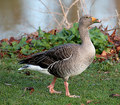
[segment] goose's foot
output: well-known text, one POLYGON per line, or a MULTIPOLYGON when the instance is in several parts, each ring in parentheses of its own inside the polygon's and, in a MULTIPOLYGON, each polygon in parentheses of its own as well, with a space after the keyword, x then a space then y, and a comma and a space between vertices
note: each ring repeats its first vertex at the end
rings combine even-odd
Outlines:
POLYGON ((66 91, 66 96, 75 98, 79 98, 81 96, 71 95, 70 95, 68 87, 68 83, 65 81, 64 83, 66 91))
POLYGON ((61 94, 61 92, 59 91, 54 90, 54 86, 52 85, 50 85, 46 88, 49 88, 49 91, 51 94, 56 93, 57 94, 61 94))
POLYGON ((80 98, 80 96, 72 95, 68 95, 68 97, 76 98, 80 98))
POLYGON ((61 92, 57 91, 54 90, 54 86, 57 78, 55 77, 54 76, 52 83, 46 88, 49 88, 49 91, 52 95, 54 93, 61 94, 61 92))

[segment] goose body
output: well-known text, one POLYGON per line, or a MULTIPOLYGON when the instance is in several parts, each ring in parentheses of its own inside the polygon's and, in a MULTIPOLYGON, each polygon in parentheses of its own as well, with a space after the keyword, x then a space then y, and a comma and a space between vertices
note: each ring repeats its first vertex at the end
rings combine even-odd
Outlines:
POLYGON ((28 64, 18 70, 27 69, 29 69, 41 72, 41 73, 50 74, 54 75, 55 77, 64 78, 62 79, 67 79, 71 76, 77 75, 83 72, 92 62, 94 58, 95 54, 95 49, 93 45, 91 48, 87 48, 81 45, 75 44, 67 44, 63 45, 56 47, 44 52, 35 54, 28 58, 19 62, 22 64, 28 64))
POLYGON ((82 44, 81 45, 77 44, 66 44, 55 47, 51 49, 50 50, 35 54, 26 59, 20 61, 19 63, 22 64, 26 64, 25 66, 20 68, 19 70, 28 69, 29 69, 41 72, 42 73, 44 73, 55 76, 54 77, 53 82, 48 86, 50 93, 61 93, 54 90, 54 85, 57 77, 58 78, 62 78, 64 79, 64 83, 66 90, 66 96, 73 97, 75 97, 75 95, 70 95, 68 88, 68 84, 67 82, 69 78, 69 77, 80 74, 81 73, 91 64, 95 56, 95 50, 94 46, 91 41, 89 35, 87 27, 92 24, 93 19, 95 22, 97 19, 90 17, 86 16, 88 17, 81 17, 79 23, 79 29, 80 35, 82 42, 82 44))

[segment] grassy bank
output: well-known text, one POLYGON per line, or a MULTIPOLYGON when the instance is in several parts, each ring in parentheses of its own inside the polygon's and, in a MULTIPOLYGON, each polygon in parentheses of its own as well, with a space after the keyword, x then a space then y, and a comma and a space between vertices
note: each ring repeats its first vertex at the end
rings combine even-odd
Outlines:
POLYGON ((24 72, 26 71, 19 72, 17 69, 21 66, 17 63, 17 59, 4 58, 0 60, 0 105, 79 105, 83 104, 86 105, 88 101, 90 101, 90 105, 95 105, 93 104, 102 105, 116 105, 120 104, 120 97, 110 97, 111 94, 120 94, 120 64, 108 65, 110 64, 98 63, 92 64, 87 70, 80 75, 73 77, 69 79, 69 85, 70 93, 72 94, 79 95, 82 97, 78 98, 70 98, 65 96, 65 92, 63 80, 62 79, 58 79, 55 86, 55 90, 62 91, 62 94, 58 95, 54 94, 51 95, 48 90, 47 87, 50 83, 52 79, 52 76, 48 76, 34 71, 30 71, 30 75, 26 75, 24 72), (28 89, 24 94, 24 88, 26 87, 32 87, 36 90, 30 95, 30 91, 28 89))

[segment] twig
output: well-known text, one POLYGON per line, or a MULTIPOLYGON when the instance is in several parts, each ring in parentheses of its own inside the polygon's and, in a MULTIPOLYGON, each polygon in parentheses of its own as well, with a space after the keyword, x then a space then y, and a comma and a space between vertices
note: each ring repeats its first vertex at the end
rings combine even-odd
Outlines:
POLYGON ((115 9, 118 20, 118 25, 120 25, 120 21, 118 11, 116 10, 115 9))
POLYGON ((85 13, 83 1, 82 3, 82 0, 80 0, 81 6, 81 10, 82 8, 83 13, 85 13))
POLYGON ((66 16, 63 5, 61 1, 62 0, 59 0, 60 5, 64 16, 66 16))
POLYGON ((59 26, 60 28, 61 26, 60 24, 54 15, 53 13, 52 15, 52 13, 48 7, 46 6, 42 0, 39 0, 47 9, 49 12, 49 14, 50 12, 56 22, 59 26))
POLYGON ((75 0, 69 7, 67 10, 63 19, 61 22, 61 26, 62 25, 66 22, 67 24, 68 29, 70 27, 70 23, 67 22, 69 21, 66 21, 67 19, 68 14, 70 10, 79 0, 75 0))
POLYGON ((39 9, 35 9, 28 7, 29 9, 42 13, 51 14, 60 15, 58 16, 63 16, 62 13, 54 12, 43 11, 39 11, 43 9, 37 10, 39 9))
POLYGON ((68 26, 69 24, 67 20, 67 16, 66 16, 64 8, 62 3, 61 0, 59 0, 60 5, 62 10, 63 15, 67 24, 68 26))

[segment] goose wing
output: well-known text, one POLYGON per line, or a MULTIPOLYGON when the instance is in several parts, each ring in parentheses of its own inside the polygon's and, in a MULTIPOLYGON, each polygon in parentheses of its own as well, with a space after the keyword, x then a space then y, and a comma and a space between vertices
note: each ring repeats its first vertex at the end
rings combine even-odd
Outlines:
POLYGON ((64 60, 70 57, 71 57, 71 56, 73 52, 73 47, 72 49, 71 44, 66 44, 64 45, 58 46, 51 49, 50 50, 35 54, 31 56, 26 59, 20 61, 19 63, 22 64, 26 64, 37 65, 43 68, 47 68, 51 65, 56 63, 55 62, 64 60))

